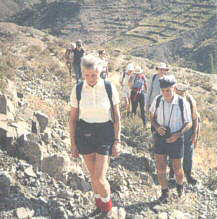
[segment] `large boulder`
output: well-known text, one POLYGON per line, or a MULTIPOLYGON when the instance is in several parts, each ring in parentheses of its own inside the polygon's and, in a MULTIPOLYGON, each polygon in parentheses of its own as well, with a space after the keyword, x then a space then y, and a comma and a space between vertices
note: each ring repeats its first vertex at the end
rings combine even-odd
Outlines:
POLYGON ((43 158, 43 153, 45 149, 40 145, 40 137, 34 134, 30 134, 30 133, 28 134, 24 134, 19 137, 17 141, 17 148, 18 156, 31 164, 35 167, 39 167, 39 169, 41 165, 41 161, 43 158))
MULTIPOLYGON (((68 173, 75 174, 77 177, 80 173, 80 175, 83 175, 83 172, 81 168, 73 162, 70 159, 67 153, 62 152, 62 154, 61 155, 57 154, 50 156, 44 158, 41 163, 41 169, 42 171, 47 173, 52 177, 63 182, 63 183, 67 184, 68 181, 70 177, 69 176, 70 174, 68 173)), ((74 187, 78 188, 79 186, 77 185, 78 183, 76 182, 76 186, 74 187)), ((82 185, 81 181, 78 180, 80 185, 81 183, 82 185)))
POLYGON ((2 196, 4 197, 9 195, 11 186, 13 183, 13 181, 11 177, 8 173, 4 171, 0 171, 0 197, 2 196))
POLYGON ((0 113, 7 114, 7 100, 5 96, 5 95, 0 92, 0 113))
POLYGON ((48 124, 48 116, 46 114, 39 112, 35 112, 34 115, 35 116, 40 128, 40 133, 43 133, 46 128, 48 124))
POLYGON ((13 127, 8 125, 7 122, 8 121, 0 121, 0 145, 2 148, 6 148, 8 151, 9 147, 9 146, 13 145, 15 143, 17 136, 16 129, 13 127))

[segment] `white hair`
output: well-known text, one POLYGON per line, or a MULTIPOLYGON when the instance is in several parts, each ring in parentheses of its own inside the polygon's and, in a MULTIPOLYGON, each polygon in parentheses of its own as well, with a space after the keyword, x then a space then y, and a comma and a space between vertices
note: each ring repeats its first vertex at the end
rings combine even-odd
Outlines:
POLYGON ((94 56, 90 54, 88 55, 83 56, 82 60, 81 61, 81 66, 82 74, 85 69, 88 70, 86 69, 90 70, 90 69, 95 71, 99 73, 101 73, 103 68, 102 63, 101 65, 102 61, 99 58, 94 56))

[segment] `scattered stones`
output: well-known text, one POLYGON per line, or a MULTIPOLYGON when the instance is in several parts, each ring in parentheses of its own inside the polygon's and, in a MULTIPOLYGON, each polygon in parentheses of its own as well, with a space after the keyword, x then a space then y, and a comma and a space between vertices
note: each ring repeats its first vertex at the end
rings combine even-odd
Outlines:
POLYGON ((24 134, 20 136, 17 141, 17 150, 19 154, 19 157, 38 167, 40 167, 42 158, 43 158, 43 151, 45 151, 41 145, 40 147, 40 140, 39 136, 32 134, 24 134))

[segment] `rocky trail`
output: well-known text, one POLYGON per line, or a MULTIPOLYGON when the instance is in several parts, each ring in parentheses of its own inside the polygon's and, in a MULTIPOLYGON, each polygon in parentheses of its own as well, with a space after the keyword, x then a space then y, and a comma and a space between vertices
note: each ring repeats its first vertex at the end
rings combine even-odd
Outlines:
MULTIPOLYGON (((0 43, 2 47, 0 51, 1 68, 10 76, 11 80, 5 79, 5 86, 4 91, 0 93, 0 219, 7 219, 83 219, 104 218, 100 213, 95 211, 90 181, 87 175, 87 171, 81 158, 73 159, 70 155, 68 125, 68 113, 69 109, 68 102, 72 84, 68 79, 68 74, 62 58, 64 42, 34 29, 16 26, 12 24, 0 23, 0 43)), ((151 137, 150 127, 144 132, 139 118, 129 119, 122 115, 122 154, 118 159, 111 158, 110 167, 108 177, 112 190, 112 199, 119 215, 115 218, 138 219, 217 219, 217 175, 213 162, 214 150, 216 142, 215 136, 216 104, 216 87, 214 77, 190 70, 171 66, 171 69, 179 80, 188 79, 192 85, 192 89, 198 101, 203 120, 203 128, 200 143, 197 150, 194 171, 194 175, 198 182, 196 186, 192 186, 185 183, 185 195, 178 200, 174 181, 170 181, 170 201, 166 204, 160 205, 155 201, 160 195, 160 190, 157 180, 156 170, 151 147, 151 137)), ((118 75, 123 67, 129 60, 129 56, 123 56, 120 51, 115 56, 111 55, 112 71, 112 78, 117 83, 118 75)), ((154 64, 146 59, 130 57, 131 61, 141 64, 150 72, 154 71, 154 64)))

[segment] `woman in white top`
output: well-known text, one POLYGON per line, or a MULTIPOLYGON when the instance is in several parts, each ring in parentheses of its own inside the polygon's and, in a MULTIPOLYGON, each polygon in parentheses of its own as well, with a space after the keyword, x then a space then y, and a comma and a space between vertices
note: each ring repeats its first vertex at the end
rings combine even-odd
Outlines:
POLYGON ((119 105, 119 96, 116 88, 112 83, 111 86, 112 96, 111 100, 113 104, 113 110, 111 110, 111 104, 108 93, 106 90, 106 83, 109 83, 100 78, 101 66, 99 63, 99 59, 90 55, 88 55, 83 57, 81 65, 84 78, 83 86, 80 92, 80 101, 78 101, 78 88, 79 84, 73 88, 71 95, 71 107, 70 120, 69 124, 71 141, 72 156, 77 157, 81 154, 89 171, 92 183, 92 187, 95 195, 96 206, 104 212, 108 213, 112 212, 112 202, 110 196, 110 186, 106 178, 106 174, 108 169, 109 159, 109 155, 119 156, 120 152, 120 135, 121 129, 119 105), (112 120, 111 111, 113 111, 113 123, 112 120))
POLYGON ((131 63, 127 65, 126 69, 123 73, 121 77, 120 83, 122 87, 122 89, 125 107, 127 112, 128 117, 131 111, 130 93, 131 90, 129 86, 129 80, 132 74, 134 73, 135 69, 133 64, 131 63))

